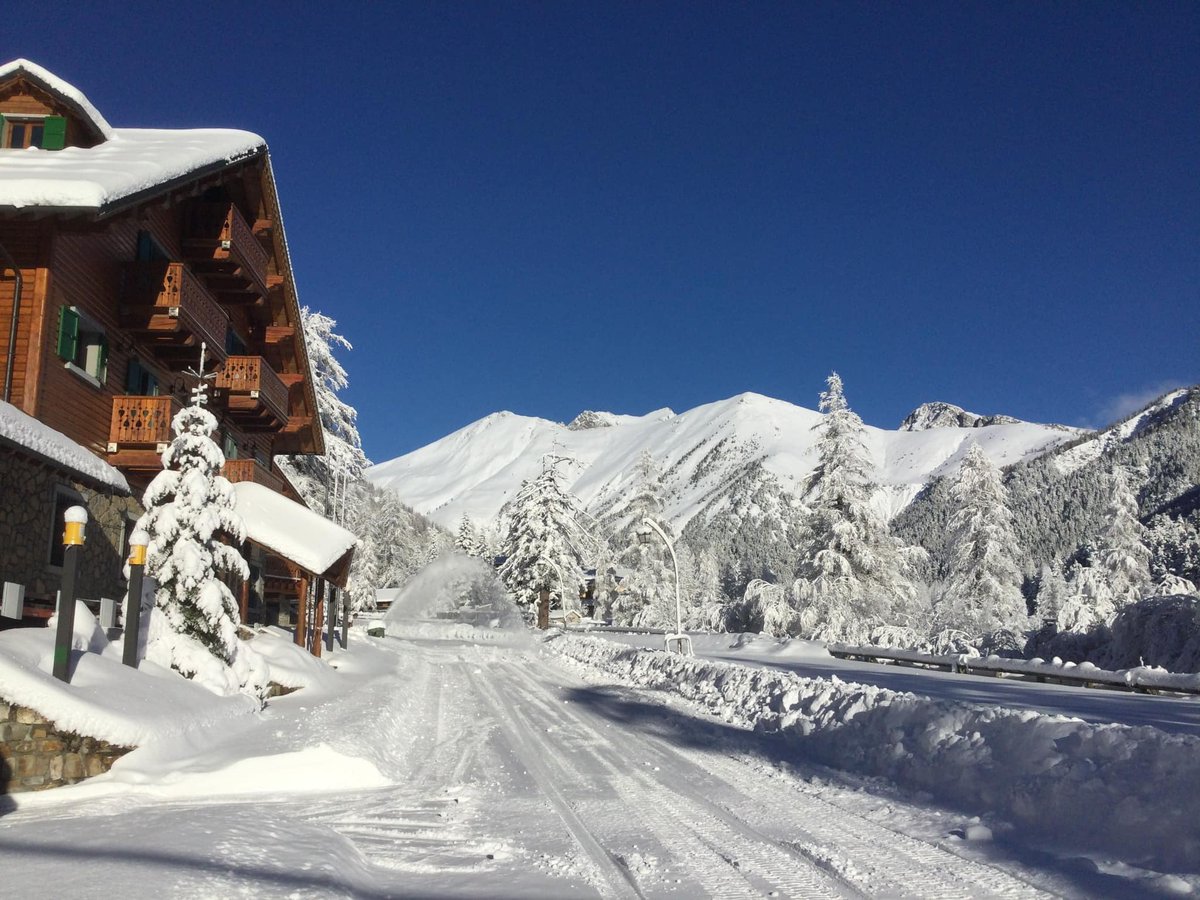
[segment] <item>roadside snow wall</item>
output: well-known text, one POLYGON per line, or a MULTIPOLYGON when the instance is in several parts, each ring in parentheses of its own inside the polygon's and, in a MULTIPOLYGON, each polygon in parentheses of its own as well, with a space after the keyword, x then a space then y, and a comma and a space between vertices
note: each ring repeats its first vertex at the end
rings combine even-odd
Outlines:
POLYGON ((626 682, 671 691, 727 721, 763 732, 776 732, 808 759, 837 769, 884 778, 906 788, 927 792, 941 802, 972 815, 993 814, 1064 849, 1101 851, 1130 863, 1179 871, 1200 872, 1200 738, 1168 734, 1151 727, 1089 724, 1076 719, 1031 712, 942 701, 838 680, 807 679, 788 673, 631 648, 602 639, 566 636, 549 641, 547 647, 626 682))

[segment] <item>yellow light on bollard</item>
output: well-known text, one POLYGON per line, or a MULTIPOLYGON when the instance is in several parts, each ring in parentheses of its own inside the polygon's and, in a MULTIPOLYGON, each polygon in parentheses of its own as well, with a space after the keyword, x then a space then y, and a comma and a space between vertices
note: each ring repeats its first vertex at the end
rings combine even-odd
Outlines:
POLYGON ((145 565, 149 540, 149 536, 145 531, 137 530, 130 535, 130 555, 128 560, 130 565, 145 565))
POLYGON ((85 541, 85 529, 88 519, 87 510, 81 506, 72 506, 66 510, 64 517, 65 521, 65 528, 62 541, 65 546, 82 545, 85 541))

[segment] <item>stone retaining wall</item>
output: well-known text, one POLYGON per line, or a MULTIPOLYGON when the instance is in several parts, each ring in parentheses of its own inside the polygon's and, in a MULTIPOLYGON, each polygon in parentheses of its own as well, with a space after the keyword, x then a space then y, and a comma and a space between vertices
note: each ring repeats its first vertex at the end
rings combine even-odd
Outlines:
POLYGON ((117 760, 132 750, 94 738, 57 730, 54 724, 31 709, 0 699, 0 794, 42 790, 73 783, 108 771, 117 760))

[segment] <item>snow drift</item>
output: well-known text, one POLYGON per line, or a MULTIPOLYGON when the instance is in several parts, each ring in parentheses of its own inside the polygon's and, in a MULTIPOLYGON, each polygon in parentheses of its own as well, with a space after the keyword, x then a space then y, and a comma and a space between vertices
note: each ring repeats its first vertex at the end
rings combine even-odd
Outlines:
POLYGON ((1128 862, 1193 871, 1200 869, 1200 827, 1195 800, 1200 794, 1200 739, 1168 734, 1155 728, 1089 724, 1076 719, 942 701, 831 679, 806 679, 790 674, 625 647, 603 639, 563 636, 546 645, 565 656, 632 683, 668 690, 731 722, 766 732, 777 732, 811 760, 838 769, 885 778, 908 789, 924 791, 944 803, 973 814, 986 809, 1034 835, 1075 850, 1102 850, 1128 862))

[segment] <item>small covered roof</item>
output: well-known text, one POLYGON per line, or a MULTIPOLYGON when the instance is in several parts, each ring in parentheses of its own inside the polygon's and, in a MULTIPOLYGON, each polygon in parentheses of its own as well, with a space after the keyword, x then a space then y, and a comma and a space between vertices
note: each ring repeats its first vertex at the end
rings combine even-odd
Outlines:
POLYGON ((130 494, 130 487, 121 472, 98 457, 86 448, 8 403, 0 400, 0 447, 7 445, 37 460, 76 475, 85 480, 125 495, 130 494))
POLYGON ((262 485, 251 482, 239 482, 232 485, 237 499, 236 511, 244 520, 248 540, 310 572, 344 586, 357 537, 350 531, 328 520, 304 506, 262 485))
POLYGON ((0 84, 16 77, 21 77, 46 92, 53 95, 67 106, 103 140, 113 137, 114 131, 105 119, 80 90, 41 66, 26 59, 19 58, 10 62, 0 65, 0 84))

